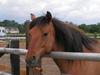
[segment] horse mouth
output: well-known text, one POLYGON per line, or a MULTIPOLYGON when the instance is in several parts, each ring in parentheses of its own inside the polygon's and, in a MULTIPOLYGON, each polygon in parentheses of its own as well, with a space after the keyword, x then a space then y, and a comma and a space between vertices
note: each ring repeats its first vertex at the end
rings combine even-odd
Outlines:
POLYGON ((35 63, 37 62, 33 63, 29 61, 26 61, 26 65, 32 68, 37 67, 37 63, 35 63))
POLYGON ((34 68, 38 66, 33 64, 32 65, 28 65, 29 67, 34 68))
POLYGON ((32 68, 37 67, 39 62, 40 62, 40 58, 37 56, 33 56, 28 60, 26 60, 26 64, 30 67, 32 68))

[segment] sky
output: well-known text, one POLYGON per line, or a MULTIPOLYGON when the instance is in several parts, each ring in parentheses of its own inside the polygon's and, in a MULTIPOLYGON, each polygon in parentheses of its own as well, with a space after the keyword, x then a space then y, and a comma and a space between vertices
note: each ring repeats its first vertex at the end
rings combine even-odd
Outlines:
POLYGON ((47 11, 51 12, 52 16, 58 18, 60 20, 64 21, 73 22, 75 24, 84 24, 82 23, 89 24, 93 24, 100 23, 100 0, 0 0, 0 21, 2 21, 6 19, 9 20, 14 20, 19 23, 21 24, 25 22, 26 20, 30 20, 31 21, 30 17, 30 13, 32 13, 37 17, 41 16, 45 14, 46 14, 47 11))

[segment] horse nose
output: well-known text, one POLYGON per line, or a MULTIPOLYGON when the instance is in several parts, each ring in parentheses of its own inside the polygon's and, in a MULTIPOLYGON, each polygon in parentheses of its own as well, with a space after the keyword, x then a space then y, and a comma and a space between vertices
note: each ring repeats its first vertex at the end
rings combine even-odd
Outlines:
POLYGON ((36 57, 34 56, 32 56, 30 60, 30 61, 33 65, 36 61, 36 57))
POLYGON ((29 59, 31 60, 26 60, 26 62, 29 66, 34 67, 36 66, 36 58, 37 57, 33 56, 29 59))

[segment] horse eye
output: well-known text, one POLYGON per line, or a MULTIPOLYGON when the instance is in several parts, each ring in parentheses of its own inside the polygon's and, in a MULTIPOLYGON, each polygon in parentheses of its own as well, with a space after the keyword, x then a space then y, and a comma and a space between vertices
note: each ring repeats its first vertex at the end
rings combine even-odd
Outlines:
POLYGON ((44 33, 43 37, 44 36, 47 36, 48 34, 49 33, 44 33))

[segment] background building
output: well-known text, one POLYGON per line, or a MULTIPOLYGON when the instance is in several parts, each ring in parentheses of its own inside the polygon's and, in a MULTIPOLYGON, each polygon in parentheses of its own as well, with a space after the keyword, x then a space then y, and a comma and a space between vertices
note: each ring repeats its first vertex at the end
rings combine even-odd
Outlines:
POLYGON ((16 27, 5 27, 6 29, 6 33, 19 33, 19 29, 16 27))

